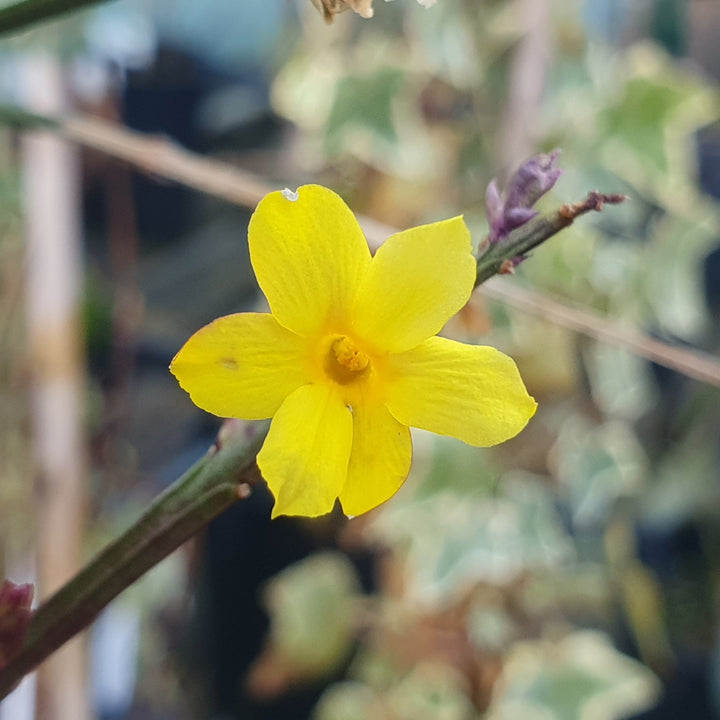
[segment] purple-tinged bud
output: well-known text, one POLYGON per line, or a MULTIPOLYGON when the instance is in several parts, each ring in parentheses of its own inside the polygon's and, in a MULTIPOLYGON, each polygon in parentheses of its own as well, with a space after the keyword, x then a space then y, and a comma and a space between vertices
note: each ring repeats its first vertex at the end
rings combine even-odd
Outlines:
POLYGON ((33 612, 31 606, 34 593, 34 588, 32 584, 17 585, 6 579, 0 589, 0 671, 4 668, 13 657, 22 647, 33 612))
POLYGON ((538 215, 538 211, 529 208, 521 207, 511 207, 506 211, 505 218, 505 226, 510 231, 525 224, 538 215))
POLYGON ((495 243, 507 236, 511 231, 525 224, 539 214, 532 209, 533 205, 554 186, 563 171, 555 164, 561 150, 557 149, 547 154, 540 154, 529 159, 511 176, 504 194, 500 194, 495 180, 491 181, 486 194, 487 219, 490 228, 489 237, 490 244, 495 243))
POLYGON ((537 155, 525 162, 510 179, 506 194, 508 207, 519 207, 530 208, 545 194, 552 188, 562 174, 562 170, 555 165, 560 152, 558 148, 549 153, 537 155))
POLYGON ((491 242, 499 238, 504 232, 505 221, 504 216, 504 204, 495 179, 493 179, 489 184, 486 191, 486 215, 490 230, 490 238, 491 242))

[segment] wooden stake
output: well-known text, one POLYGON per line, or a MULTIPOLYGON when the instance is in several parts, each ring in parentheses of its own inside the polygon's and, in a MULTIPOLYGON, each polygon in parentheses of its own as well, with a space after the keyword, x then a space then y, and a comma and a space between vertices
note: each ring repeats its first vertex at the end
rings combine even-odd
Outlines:
MULTIPOLYGON (((86 476, 85 440, 82 425, 85 387, 78 315, 81 263, 77 156, 73 147, 50 132, 34 131, 23 138, 23 193, 27 243, 26 274, 29 367, 32 375, 32 407, 37 497, 38 528, 37 555, 38 589, 41 599, 50 595, 76 572, 81 564, 81 542, 84 519, 86 476)), ((38 717, 44 720, 89 720, 85 661, 82 640, 78 638, 41 666, 38 677, 38 717)), ((63 109, 63 80, 59 64, 49 56, 35 56, 27 60, 23 71, 28 107, 41 112, 57 112, 63 109)))

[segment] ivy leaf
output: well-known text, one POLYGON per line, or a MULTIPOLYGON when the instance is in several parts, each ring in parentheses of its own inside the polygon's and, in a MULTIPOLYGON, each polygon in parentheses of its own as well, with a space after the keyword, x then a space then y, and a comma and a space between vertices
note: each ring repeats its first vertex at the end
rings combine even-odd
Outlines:
POLYGON ((326 149, 329 154, 339 153, 345 144, 346 136, 354 131, 361 129, 378 141, 388 144, 395 144, 398 139, 393 110, 394 101, 401 86, 404 75, 399 69, 384 67, 370 74, 362 75, 347 75, 339 80, 333 104, 327 124, 326 149))
POLYGON ((615 650, 605 634, 593 631, 578 631, 570 634, 560 641, 528 641, 513 645, 505 664, 487 715, 487 720, 509 720, 513 718, 552 720, 620 720, 652 706, 659 695, 659 682, 645 666, 615 650))

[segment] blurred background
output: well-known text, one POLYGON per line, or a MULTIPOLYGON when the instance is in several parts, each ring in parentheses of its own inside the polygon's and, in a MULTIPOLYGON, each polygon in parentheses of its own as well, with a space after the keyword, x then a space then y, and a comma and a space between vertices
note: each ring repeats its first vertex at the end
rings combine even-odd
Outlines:
MULTIPOLYGON (((394 499, 361 519, 270 520, 271 497, 258 491, 149 573, 107 609, 80 643, 74 643, 0 705, 1 720, 40 718, 274 720, 647 720, 720 718, 720 391, 603 340, 569 330, 539 301, 530 312, 477 293, 445 332, 464 341, 495 345, 515 358, 540 410, 522 435, 496 449, 475 449, 454 440, 416 432, 412 476, 394 499)), ((720 340, 720 4, 714 0, 441 0, 427 8, 413 0, 375 1, 372 20, 344 12, 328 25, 308 0, 117 0, 7 39, 0 46, 0 101, 36 111, 87 113, 256 173, 273 189, 319 181, 340 193, 355 211, 398 229, 463 213, 477 243, 487 234, 483 194, 493 176, 502 183, 525 157, 560 146, 564 175, 541 207, 579 200, 591 189, 628 194, 631 201, 579 222, 537 250, 501 287, 527 289, 574 312, 600 312, 619 330, 638 328, 651 337, 717 357, 720 340)), ((263 307, 247 255, 246 230, 250 212, 45 134, 1 130, 0 137, 0 566, 6 578, 37 582, 39 597, 47 596, 89 556, 131 523, 155 496, 207 450, 221 421, 195 408, 166 368, 189 334, 219 315, 263 307)))

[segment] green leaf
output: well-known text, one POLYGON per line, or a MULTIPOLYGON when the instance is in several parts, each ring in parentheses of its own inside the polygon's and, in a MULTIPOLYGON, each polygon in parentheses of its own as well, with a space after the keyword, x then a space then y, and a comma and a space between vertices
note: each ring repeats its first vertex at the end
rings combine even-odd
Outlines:
POLYGON ((395 99, 402 85, 404 73, 396 68, 384 67, 370 74, 364 75, 346 75, 339 80, 327 127, 326 150, 331 154, 339 152, 343 146, 343 142, 348 131, 362 129, 381 142, 391 144, 397 143, 398 138, 393 109, 395 99))
POLYGON ((313 715, 313 720, 365 720, 372 717, 377 717, 377 699, 372 689, 359 682, 346 681, 332 685, 324 692, 314 710, 313 715))
POLYGON ((631 426, 619 420, 597 425, 581 415, 570 415, 561 428, 554 450, 556 473, 569 503, 574 522, 579 526, 592 526, 604 523, 619 498, 636 496, 644 490, 647 472, 647 460, 631 426))
POLYGON ((525 573, 543 571, 554 567, 571 555, 571 546, 554 511, 551 494, 536 477, 514 472, 500 479, 497 495, 488 497, 481 492, 456 491, 452 489, 440 491, 427 498, 384 506, 368 531, 370 535, 405 552, 407 556, 407 593, 418 602, 433 606, 449 602, 479 582, 504 584, 525 573))
POLYGON ((470 720, 474 715, 472 703, 467 693, 465 678, 451 666, 439 663, 425 662, 419 664, 389 692, 387 698, 388 716, 398 720, 470 720))
POLYGON ((303 677, 321 676, 336 667, 349 654, 353 641, 353 622, 359 583, 353 567, 346 557, 338 553, 327 552, 314 555, 288 568, 272 579, 268 585, 265 596, 271 619, 271 633, 273 648, 291 668, 303 677))
POLYGON ((592 631, 579 631, 570 634, 559 642, 547 641, 531 641, 515 644, 509 654, 485 720, 508 720, 515 717, 531 720, 619 720, 653 705, 659 694, 659 683, 647 668, 615 650, 605 634, 592 631))

